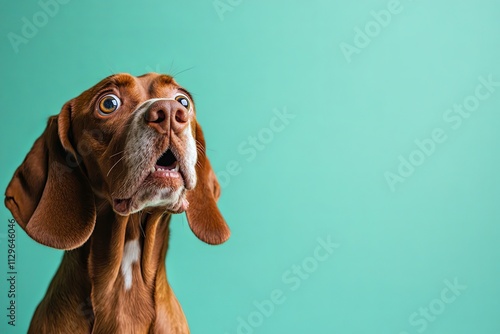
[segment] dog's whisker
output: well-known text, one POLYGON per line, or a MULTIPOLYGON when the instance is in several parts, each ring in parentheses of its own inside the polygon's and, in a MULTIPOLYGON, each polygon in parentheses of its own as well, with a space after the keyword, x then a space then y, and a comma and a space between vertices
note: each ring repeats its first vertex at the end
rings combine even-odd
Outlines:
POLYGON ((170 73, 172 71, 174 63, 174 58, 172 58, 172 59, 169 70, 167 71, 170 73))
POLYGON ((193 67, 190 67, 186 69, 180 71, 174 74, 172 74, 172 77, 176 77, 178 75, 188 71, 195 68, 195 66, 191 66, 193 67))
POLYGON ((110 158, 123 153, 126 151, 124 150, 122 151, 111 155, 110 158))
POLYGON ((102 204, 101 202, 97 208, 96 207, 96 212, 98 213, 102 212, 101 211, 107 204, 106 202, 102 202, 102 204))
MULTIPOLYGON (((123 174, 125 171, 126 170, 122 170, 117 177, 117 179, 120 179, 123 174)), ((118 193, 122 190, 120 188, 118 193)))
POLYGON ((121 157, 110 169, 106 175, 106 176, 110 176, 109 175, 113 168, 117 166, 117 164, 125 158, 125 155, 121 157))
MULTIPOLYGON (((140 175, 141 173, 141 166, 143 166, 143 164, 139 164, 136 166, 131 166, 131 170, 129 171, 128 175, 140 175)), ((128 180, 122 184, 117 192, 118 193, 123 193, 126 189, 130 188, 130 180, 128 180)), ((125 171, 122 171, 119 176, 124 172, 125 171)))
POLYGON ((143 228, 142 220, 143 210, 142 210, 138 213, 140 213, 139 220, 139 226, 143 236, 144 236, 144 238, 146 237, 145 232, 143 228))

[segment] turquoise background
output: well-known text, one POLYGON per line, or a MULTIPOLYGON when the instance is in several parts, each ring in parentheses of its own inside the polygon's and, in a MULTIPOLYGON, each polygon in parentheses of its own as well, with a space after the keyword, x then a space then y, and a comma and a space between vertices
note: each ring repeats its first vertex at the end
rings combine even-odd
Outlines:
MULTIPOLYGON (((127 72, 137 75, 152 71, 171 73, 195 96, 199 120, 204 127, 212 164, 220 176, 230 161, 238 161, 240 170, 226 182, 219 205, 233 232, 228 243, 215 247, 202 244, 190 231, 184 215, 175 216, 167 262, 169 279, 182 305, 193 334, 276 333, 377 333, 392 334, 435 333, 500 334, 500 205, 500 150, 500 87, 496 87, 458 127, 442 118, 453 105, 470 101, 482 77, 500 81, 500 3, 492 0, 460 1, 400 0, 400 11, 376 35, 348 61, 341 49, 342 42, 354 45, 356 27, 376 29, 372 13, 387 9, 389 1, 307 1, 221 0, 230 9, 219 16, 212 1, 71 1, 64 5, 16 53, 7 36, 11 32, 21 35, 24 17, 31 21, 41 8, 37 1, 1 1, 0 10, 1 123, 0 189, 5 189, 14 171, 43 130, 48 116, 58 113, 63 103, 112 73, 127 72), (397 183, 393 192, 386 179, 386 172, 397 173, 401 157, 418 159, 416 140, 430 139, 434 128, 440 128, 447 138, 401 183, 397 183), (296 116, 251 159, 237 150, 253 136, 265 135, 276 109, 296 116), (254 303, 269 299, 274 290, 282 290, 285 300, 267 317, 258 317, 254 303), (320 239, 329 238, 340 246, 314 269, 311 259, 320 239), (309 266, 311 273, 298 287, 286 282, 293 264, 309 266), (452 303, 442 303, 442 290, 456 279, 463 287, 452 303), (411 323, 409 317, 431 306, 432 322, 419 315, 411 323), (238 331, 240 317, 256 325, 238 331)), ((8 305, 6 282, 7 249, 5 235, 10 212, 2 206, 0 237, 0 333, 25 333, 30 319, 60 261, 63 253, 37 244, 17 227, 17 327, 7 327, 6 310, 8 305)))

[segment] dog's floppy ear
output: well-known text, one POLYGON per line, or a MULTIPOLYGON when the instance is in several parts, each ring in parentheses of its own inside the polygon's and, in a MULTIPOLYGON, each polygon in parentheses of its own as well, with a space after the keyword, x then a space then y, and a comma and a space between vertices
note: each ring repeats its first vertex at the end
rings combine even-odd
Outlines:
POLYGON ((81 246, 89 237, 94 229, 96 214, 93 192, 87 179, 83 174, 76 160, 76 151, 70 143, 69 135, 71 112, 71 105, 69 101, 63 108, 58 116, 50 117, 46 130, 36 141, 23 162, 16 171, 6 190, 5 204, 19 224, 30 237, 42 244, 55 248, 69 250, 81 246))
POLYGON ((218 208, 216 202, 220 195, 220 187, 214 172, 206 155, 206 151, 205 142, 202 130, 199 124, 195 123, 195 128, 196 140, 198 148, 198 157, 196 167, 197 179, 197 183, 195 188, 187 192, 187 198, 189 202, 189 206, 186 212, 189 225, 194 234, 201 240, 209 244, 217 245, 226 241, 230 235, 230 230, 218 208))

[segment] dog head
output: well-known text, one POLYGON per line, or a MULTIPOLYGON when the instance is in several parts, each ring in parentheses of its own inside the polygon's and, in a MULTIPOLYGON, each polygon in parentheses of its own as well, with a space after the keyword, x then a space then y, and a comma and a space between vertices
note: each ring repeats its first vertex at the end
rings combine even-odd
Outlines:
POLYGON ((92 233, 96 218, 96 199, 106 201, 118 215, 127 216, 142 211, 161 210, 172 213, 186 212, 189 224, 195 235, 203 241, 212 244, 218 244, 227 240, 230 232, 216 205, 220 192, 220 188, 205 151, 205 142, 202 130, 196 119, 196 109, 191 95, 170 76, 152 73, 137 77, 122 73, 110 76, 65 104, 59 114, 50 118, 46 130, 36 142, 24 161, 16 171, 6 191, 6 204, 18 222, 32 238, 43 244, 56 248, 71 249, 81 246, 92 233))

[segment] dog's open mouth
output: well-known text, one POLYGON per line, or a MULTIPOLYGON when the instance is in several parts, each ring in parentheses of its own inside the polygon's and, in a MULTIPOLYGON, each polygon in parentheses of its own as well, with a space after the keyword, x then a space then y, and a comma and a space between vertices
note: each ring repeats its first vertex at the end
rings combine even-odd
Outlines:
POLYGON ((166 176, 171 176, 175 177, 176 173, 178 177, 179 168, 179 164, 176 157, 170 149, 166 150, 162 155, 157 161, 155 165, 151 171, 152 173, 157 172, 163 173, 166 176))
MULTIPOLYGON (((173 190, 181 185, 183 181, 181 177, 180 164, 172 150, 168 148, 158 159, 150 170, 148 175, 141 185, 149 187, 154 186, 156 190, 169 188, 173 190)), ((132 198, 120 199, 113 199, 113 206, 115 211, 124 215, 129 213, 133 208, 137 199, 133 199, 137 196, 135 194, 132 198)), ((147 190, 150 195, 152 190, 147 190)))

